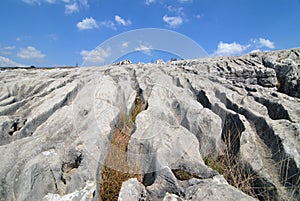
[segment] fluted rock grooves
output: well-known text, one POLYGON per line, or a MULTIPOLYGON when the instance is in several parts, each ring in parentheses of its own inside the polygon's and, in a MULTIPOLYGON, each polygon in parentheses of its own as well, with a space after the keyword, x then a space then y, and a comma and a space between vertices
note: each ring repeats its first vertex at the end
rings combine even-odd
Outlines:
POLYGON ((52 69, 0 68, 0 75, 0 200, 53 200, 173 200, 300 200, 299 184, 300 172, 300 49, 291 49, 276 52, 254 53, 237 57, 223 57, 192 60, 173 61, 157 64, 133 64, 127 63, 109 66, 88 68, 61 68, 52 69), (105 187, 107 193, 102 194, 105 187))

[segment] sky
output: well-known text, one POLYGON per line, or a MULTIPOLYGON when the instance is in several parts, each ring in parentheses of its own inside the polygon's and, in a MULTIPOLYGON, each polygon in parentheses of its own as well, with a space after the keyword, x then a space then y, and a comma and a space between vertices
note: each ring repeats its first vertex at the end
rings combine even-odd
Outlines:
MULTIPOLYGON (((0 66, 27 66, 50 67, 84 65, 98 65, 112 63, 108 59, 110 55, 115 53, 117 46, 111 46, 107 43, 121 34, 122 40, 118 41, 120 48, 131 48, 126 51, 119 50, 118 59, 132 59, 136 62, 147 62, 162 58, 166 60, 176 57, 183 57, 179 55, 175 55, 164 49, 156 50, 158 44, 154 45, 154 38, 148 40, 144 38, 134 43, 126 38, 123 34, 139 29, 155 28, 161 30, 169 30, 171 35, 177 33, 185 37, 181 42, 171 39, 159 38, 160 32, 158 30, 156 40, 160 42, 168 40, 169 44, 175 44, 185 50, 190 48, 185 47, 185 40, 194 41, 209 57, 228 55, 239 55, 257 51, 269 51, 300 47, 300 0, 104 0, 1 0, 0 8, 1 27, 0 32, 0 66)), ((184 59, 189 59, 186 54, 184 59)))

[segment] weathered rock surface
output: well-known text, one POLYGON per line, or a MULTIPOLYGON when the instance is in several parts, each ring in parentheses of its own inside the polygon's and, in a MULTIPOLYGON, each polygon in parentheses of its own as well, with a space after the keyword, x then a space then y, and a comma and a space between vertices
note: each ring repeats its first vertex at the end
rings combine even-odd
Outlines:
MULTIPOLYGON (((121 118, 131 113, 137 96, 147 103, 147 109, 139 113, 135 121, 135 128, 129 141, 127 153, 129 166, 138 167, 139 173, 144 175, 143 184, 134 179, 124 182, 118 199, 173 200, 253 200, 255 199, 232 186, 215 170, 205 164, 205 159, 223 157, 227 149, 236 161, 245 167, 245 174, 255 175, 255 191, 257 199, 287 200, 291 199, 300 200, 299 184, 300 176, 300 56, 300 48, 275 52, 255 53, 238 57, 224 57, 151 64, 127 64, 94 68, 50 69, 0 69, 0 200, 6 201, 21 200, 99 200, 99 191, 101 183, 101 172, 111 138, 121 118), (190 176, 185 179, 179 178, 173 171, 182 170, 190 176)), ((121 167, 111 167, 117 169, 121 167)))

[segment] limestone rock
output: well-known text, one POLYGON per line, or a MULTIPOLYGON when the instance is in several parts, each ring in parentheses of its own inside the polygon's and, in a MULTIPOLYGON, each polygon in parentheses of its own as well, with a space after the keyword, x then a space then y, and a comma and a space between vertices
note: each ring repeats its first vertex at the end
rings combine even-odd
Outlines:
MULTIPOLYGON (((299 185, 300 177, 300 89, 299 85, 300 49, 293 49, 274 52, 259 52, 237 57, 223 57, 173 61, 156 64, 123 64, 96 68, 44 69, 34 68, 0 69, 0 201, 43 200, 66 200, 79 201, 100 199, 101 171, 116 127, 131 122, 134 126, 125 155, 129 167, 134 167, 135 173, 143 174, 143 182, 139 183, 133 179, 124 182, 119 199, 174 200, 241 200, 266 199, 281 200, 300 199, 299 185), (229 155, 232 161, 227 167, 234 169, 233 163, 243 166, 242 177, 253 176, 251 185, 255 185, 254 198, 229 184, 235 184, 228 179, 221 167, 215 167, 221 164, 209 164, 210 160, 221 160, 229 155), (135 116, 135 108, 139 102, 145 103, 146 108, 135 116)), ((111 167, 117 170, 122 167, 111 167)))
POLYGON ((125 201, 129 200, 134 201, 146 201, 147 195, 146 189, 145 189, 144 185, 138 182, 136 178, 131 179, 127 180, 129 181, 123 182, 119 195, 118 200, 121 201, 125 201))
POLYGON ((124 61, 117 62, 112 65, 126 65, 131 64, 133 63, 129 60, 122 60, 124 61))

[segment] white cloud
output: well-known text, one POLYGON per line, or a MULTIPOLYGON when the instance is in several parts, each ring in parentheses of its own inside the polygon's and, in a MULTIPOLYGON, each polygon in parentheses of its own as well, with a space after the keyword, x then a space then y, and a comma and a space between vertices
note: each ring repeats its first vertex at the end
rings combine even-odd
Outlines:
POLYGON ((201 19, 202 17, 199 13, 198 15, 194 15, 195 18, 197 19, 201 19))
POLYGON ((249 48, 249 45, 242 45, 235 42, 231 43, 225 43, 221 41, 222 42, 219 42, 217 51, 214 53, 217 55, 236 55, 240 54, 245 51, 245 50, 249 48))
POLYGON ((13 50, 17 47, 13 46, 7 46, 2 48, 4 49, 2 50, 10 50, 8 51, 13 50))
POLYGON ((117 15, 115 17, 115 21, 120 25, 127 26, 132 24, 130 20, 126 20, 121 17, 117 15))
POLYGON ((66 4, 65 7, 65 12, 66 14, 70 14, 74 13, 79 12, 79 8, 77 3, 76 2, 72 4, 66 4))
POLYGON ((46 0, 46 2, 52 4, 56 2, 56 0, 46 0))
POLYGON ((23 67, 26 65, 20 64, 8 58, 0 56, 0 67, 23 67))
POLYGON ((24 2, 28 4, 32 4, 30 5, 37 3, 35 4, 40 4, 40 1, 38 0, 21 0, 24 2))
POLYGON ((129 20, 126 20, 121 17, 117 15, 115 17, 115 22, 110 20, 106 20, 99 23, 98 22, 99 26, 101 26, 115 30, 117 29, 116 26, 116 25, 127 26, 133 23, 129 20))
POLYGON ((31 60, 29 59, 41 59, 45 57, 44 53, 43 55, 39 50, 38 51, 35 47, 29 46, 26 48, 21 48, 19 53, 17 55, 19 58, 31 60))
POLYGON ((166 15, 163 17, 163 21, 165 21, 168 25, 169 26, 172 28, 174 28, 178 27, 183 24, 183 19, 181 18, 183 17, 177 16, 170 17, 166 15))
POLYGON ((7 55, 11 55, 13 50, 17 47, 13 46, 5 46, 7 47, 0 48, 0 53, 3 54, 7 55))
POLYGON ((22 0, 23 2, 28 4, 33 5, 35 4, 40 5, 43 3, 56 4, 54 3, 60 4, 62 1, 64 5, 65 3, 65 12, 66 14, 70 14, 81 11, 80 10, 80 8, 88 8, 89 6, 88 0, 22 0))
POLYGON ((251 53, 261 52, 261 50, 259 49, 255 49, 250 52, 251 53))
POLYGON ((146 5, 151 5, 149 4, 155 3, 155 0, 146 0, 145 4, 146 2, 146 5))
POLYGON ((142 42, 140 42, 139 46, 135 48, 135 51, 140 51, 147 55, 151 55, 151 53, 152 45, 148 43, 142 42))
POLYGON ((178 0, 179 3, 188 3, 194 1, 192 0, 178 0))
POLYGON ((90 51, 84 50, 82 50, 80 54, 83 58, 84 62, 88 64, 92 63, 96 63, 105 62, 105 59, 109 57, 111 53, 111 49, 109 46, 106 50, 102 48, 99 47, 95 49, 90 51))
POLYGON ((178 7, 168 6, 166 7, 169 12, 171 12, 175 13, 180 16, 184 16, 185 14, 183 10, 185 9, 182 7, 178 7))
POLYGON ((129 44, 128 40, 127 42, 126 40, 125 42, 123 42, 121 46, 123 47, 121 48, 128 48, 129 44))
POLYGON ((114 22, 109 20, 105 20, 107 21, 103 21, 98 24, 101 26, 105 26, 103 27, 109 28, 115 30, 116 30, 116 26, 114 22))
POLYGON ((254 40, 258 42, 258 47, 266 47, 272 49, 276 48, 275 47, 275 46, 274 42, 271 41, 267 39, 261 38, 257 39, 259 40, 254 40))
POLYGON ((99 27, 96 21, 91 16, 90 18, 86 18, 82 20, 83 21, 77 23, 77 28, 80 30, 85 30, 97 28, 99 27))
POLYGON ((88 0, 78 0, 81 5, 86 8, 88 8, 89 7, 88 0))
POLYGON ((120 48, 121 52, 125 52, 128 48, 129 46, 129 42, 128 41, 124 41, 121 43, 121 47, 120 48))
POLYGON ((31 4, 31 5, 36 4, 40 5, 42 2, 46 2, 47 3, 52 4, 56 3, 56 0, 22 0, 24 3, 31 4))

